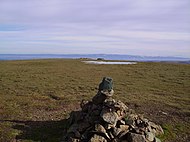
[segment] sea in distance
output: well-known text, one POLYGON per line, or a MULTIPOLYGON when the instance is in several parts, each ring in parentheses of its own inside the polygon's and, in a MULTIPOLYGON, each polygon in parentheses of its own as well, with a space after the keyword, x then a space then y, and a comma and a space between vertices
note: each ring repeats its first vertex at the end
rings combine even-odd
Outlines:
POLYGON ((97 59, 114 60, 120 60, 137 61, 158 61, 156 62, 163 61, 176 61, 185 62, 189 63, 190 62, 190 58, 174 57, 170 57, 152 56, 142 56, 128 55, 110 54, 0 54, 0 60, 24 60, 41 59, 77 59, 82 58, 97 59))

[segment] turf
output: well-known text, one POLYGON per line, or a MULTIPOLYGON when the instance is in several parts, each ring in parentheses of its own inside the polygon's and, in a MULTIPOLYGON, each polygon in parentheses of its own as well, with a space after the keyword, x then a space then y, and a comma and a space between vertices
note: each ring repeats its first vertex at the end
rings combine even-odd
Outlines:
POLYGON ((128 105, 128 107, 133 109, 138 113, 142 114, 149 119, 157 123, 161 124, 164 129, 165 134, 159 137, 164 141, 169 142, 185 142, 190 140, 190 118, 190 65, 186 64, 168 63, 139 62, 139 63, 131 65, 105 65, 85 64, 78 59, 74 60, 68 59, 49 59, 45 60, 8 61, 0 61, 0 142, 7 142, 17 140, 20 142, 35 142, 39 141, 52 142, 58 142, 64 134, 63 130, 66 125, 66 119, 71 111, 79 109, 80 100, 89 100, 97 93, 98 85, 103 77, 106 76, 112 77, 114 81, 114 98, 122 101, 128 105))

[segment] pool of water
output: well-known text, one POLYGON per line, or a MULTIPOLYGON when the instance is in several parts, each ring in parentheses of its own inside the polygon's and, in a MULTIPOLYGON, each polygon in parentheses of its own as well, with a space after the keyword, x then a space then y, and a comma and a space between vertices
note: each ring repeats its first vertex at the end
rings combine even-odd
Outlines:
POLYGON ((137 62, 116 62, 106 61, 108 62, 104 61, 83 61, 84 63, 91 64, 123 64, 127 65, 132 64, 137 64, 137 62))

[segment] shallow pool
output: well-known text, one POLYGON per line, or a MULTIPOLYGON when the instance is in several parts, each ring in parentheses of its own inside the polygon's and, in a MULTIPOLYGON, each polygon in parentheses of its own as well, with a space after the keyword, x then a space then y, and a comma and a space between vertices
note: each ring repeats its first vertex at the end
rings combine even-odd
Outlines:
POLYGON ((84 63, 91 64, 127 64, 125 65, 133 64, 137 64, 137 62, 116 62, 106 61, 108 62, 104 61, 83 61, 84 63))

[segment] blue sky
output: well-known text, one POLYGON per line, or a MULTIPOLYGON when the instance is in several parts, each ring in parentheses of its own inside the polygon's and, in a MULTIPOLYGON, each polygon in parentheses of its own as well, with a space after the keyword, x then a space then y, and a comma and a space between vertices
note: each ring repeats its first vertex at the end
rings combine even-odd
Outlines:
POLYGON ((0 53, 7 54, 78 54, 90 54, 101 53, 108 54, 112 53, 119 54, 142 55, 149 56, 169 56, 190 57, 190 1, 188 0, 79 0, 0 0, 0 53))

